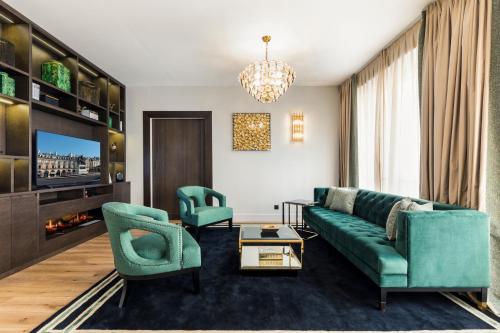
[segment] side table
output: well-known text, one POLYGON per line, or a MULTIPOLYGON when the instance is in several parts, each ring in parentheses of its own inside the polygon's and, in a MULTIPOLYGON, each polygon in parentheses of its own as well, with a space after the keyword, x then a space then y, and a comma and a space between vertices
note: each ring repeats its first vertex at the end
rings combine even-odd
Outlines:
POLYGON ((313 237, 317 235, 316 233, 308 230, 304 230, 303 208, 306 206, 310 206, 315 204, 315 202, 310 200, 302 199, 293 200, 282 202, 282 224, 285 224, 285 205, 288 206, 288 224, 291 225, 291 206, 295 206, 295 229, 299 229, 299 207, 301 207, 300 222, 301 231, 312 234, 313 236, 306 238, 308 239, 313 237))

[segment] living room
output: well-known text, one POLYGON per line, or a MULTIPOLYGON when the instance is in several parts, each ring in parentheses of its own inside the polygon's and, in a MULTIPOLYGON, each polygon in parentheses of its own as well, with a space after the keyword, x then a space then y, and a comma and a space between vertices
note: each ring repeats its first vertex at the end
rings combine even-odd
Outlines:
POLYGON ((494 332, 500 328, 500 0, 245 1, 123 1, 0 0, 0 332, 92 332, 249 331, 416 332, 441 331, 494 332))

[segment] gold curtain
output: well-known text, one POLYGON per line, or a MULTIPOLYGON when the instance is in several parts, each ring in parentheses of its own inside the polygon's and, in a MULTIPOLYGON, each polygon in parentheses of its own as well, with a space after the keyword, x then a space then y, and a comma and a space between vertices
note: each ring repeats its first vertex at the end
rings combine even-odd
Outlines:
POLYGON ((352 80, 348 79, 339 88, 341 108, 340 113, 340 126, 339 169, 339 186, 344 187, 351 186, 350 181, 350 165, 351 157, 350 159, 351 135, 352 109, 352 80))
POLYGON ((486 146, 490 53, 491 0, 446 0, 436 2, 428 6, 426 10, 424 45, 422 63, 421 138, 420 193, 422 198, 470 207, 483 209, 485 202, 486 146))

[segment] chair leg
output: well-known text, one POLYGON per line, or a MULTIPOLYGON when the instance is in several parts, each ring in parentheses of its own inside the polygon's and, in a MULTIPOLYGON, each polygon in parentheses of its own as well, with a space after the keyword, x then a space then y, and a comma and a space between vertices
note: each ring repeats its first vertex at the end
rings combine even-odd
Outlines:
POLYGON ((196 226, 192 227, 194 228, 194 233, 195 239, 199 244, 200 238, 200 228, 196 226))
POLYGON ((386 292, 385 288, 380 288, 380 297, 379 308, 381 311, 385 311, 386 307, 387 299, 387 290, 386 292))
POLYGON ((120 309, 124 307, 128 294, 127 295, 128 284, 126 279, 123 279, 123 284, 122 291, 119 303, 119 307, 120 309))
POLYGON ((198 270, 196 270, 192 272, 193 286, 195 295, 200 293, 200 271, 198 270))
POLYGON ((229 226, 229 231, 231 232, 232 231, 233 223, 233 219, 232 218, 228 220, 229 226))

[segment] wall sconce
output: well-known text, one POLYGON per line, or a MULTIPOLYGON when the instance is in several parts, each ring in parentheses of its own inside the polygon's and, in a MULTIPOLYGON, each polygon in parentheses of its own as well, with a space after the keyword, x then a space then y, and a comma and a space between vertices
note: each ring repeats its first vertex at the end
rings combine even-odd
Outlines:
POLYGON ((292 134, 291 141, 294 142, 303 142, 304 140, 304 115, 301 113, 293 113, 291 116, 292 124, 291 128, 292 130, 292 134))

